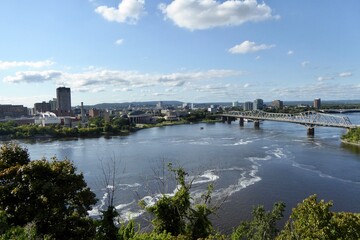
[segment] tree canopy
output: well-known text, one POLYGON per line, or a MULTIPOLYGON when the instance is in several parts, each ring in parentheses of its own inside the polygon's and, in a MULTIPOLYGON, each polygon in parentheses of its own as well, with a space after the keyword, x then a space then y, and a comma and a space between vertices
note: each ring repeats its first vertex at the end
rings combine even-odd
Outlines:
POLYGON ((30 161, 27 150, 13 143, 2 145, 0 152, 0 165, 3 166, 0 170, 0 210, 5 212, 9 226, 24 226, 29 223, 35 222, 39 234, 49 234, 56 238, 78 238, 83 239, 94 233, 95 229, 91 219, 87 217, 87 212, 96 201, 95 194, 88 188, 83 176, 81 173, 77 173, 73 163, 68 160, 59 161, 55 157, 49 161, 45 159, 30 161))

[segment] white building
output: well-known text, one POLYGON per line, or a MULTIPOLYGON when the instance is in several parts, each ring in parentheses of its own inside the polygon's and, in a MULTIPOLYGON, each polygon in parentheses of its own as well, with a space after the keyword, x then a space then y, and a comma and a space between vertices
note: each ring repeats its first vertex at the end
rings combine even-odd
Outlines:
POLYGON ((61 119, 54 114, 55 113, 50 112, 46 112, 44 113, 40 113, 40 116, 37 118, 35 118, 35 124, 45 126, 50 125, 59 124, 61 123, 61 119))

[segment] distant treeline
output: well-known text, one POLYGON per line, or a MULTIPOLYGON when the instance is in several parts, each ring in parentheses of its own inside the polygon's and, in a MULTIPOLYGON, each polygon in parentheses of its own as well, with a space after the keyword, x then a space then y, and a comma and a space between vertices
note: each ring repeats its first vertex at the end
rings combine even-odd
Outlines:
MULTIPOLYGON (((0 123, 0 137, 4 139, 36 138, 47 137, 56 138, 79 137, 93 137, 105 135, 116 135, 127 134, 138 129, 134 123, 130 123, 128 118, 114 117, 107 121, 99 117, 94 118, 90 118, 88 122, 84 125, 79 122, 76 126, 68 127, 61 125, 55 125, 43 126, 31 124, 29 125, 19 125, 12 121, 0 123)), ((180 123, 184 123, 206 121, 214 121, 217 117, 214 115, 209 113, 205 110, 195 110, 186 116, 181 118, 180 123)), ((166 121, 162 118, 159 118, 154 124, 146 124, 146 127, 169 125, 170 121, 166 121)))

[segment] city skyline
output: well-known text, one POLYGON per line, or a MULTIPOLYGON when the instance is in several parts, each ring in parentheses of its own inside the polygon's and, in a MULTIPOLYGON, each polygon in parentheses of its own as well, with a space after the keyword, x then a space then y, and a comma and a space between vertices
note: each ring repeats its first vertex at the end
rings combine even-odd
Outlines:
POLYGON ((360 19, 360 4, 357 0, 341 1, 288 1, 270 0, 266 1, 246 0, 242 1, 188 0, 160 1, 138 0, 107 1, 101 0, 48 2, 44 0, 25 2, 17 0, 0 2, 0 27, 2 31, 2 43, 0 47, 0 104, 21 104, 31 108, 36 103, 53 99, 57 87, 71 87, 72 105, 78 105, 82 102, 88 105, 107 102, 152 101, 176 100, 186 102, 243 102, 259 98, 267 102, 277 99, 288 101, 321 99, 325 100, 360 99, 360 82, 358 76, 360 64, 360 34, 357 30, 360 19))

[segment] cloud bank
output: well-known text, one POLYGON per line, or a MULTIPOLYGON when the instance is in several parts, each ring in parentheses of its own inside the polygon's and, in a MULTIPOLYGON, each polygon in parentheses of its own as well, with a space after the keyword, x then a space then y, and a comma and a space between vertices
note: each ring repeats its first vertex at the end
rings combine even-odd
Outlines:
POLYGON ((5 70, 13 68, 24 67, 36 68, 40 68, 50 66, 54 64, 54 62, 49 60, 44 60, 46 61, 0 61, 0 70, 5 70))
POLYGON ((178 87, 184 86, 187 83, 191 83, 195 81, 218 79, 242 75, 242 72, 230 70, 216 69, 211 70, 192 72, 179 72, 168 74, 154 74, 140 73, 136 71, 97 70, 80 73, 71 73, 56 71, 28 71, 18 72, 13 76, 8 76, 3 79, 4 82, 11 83, 37 83, 49 81, 52 81, 59 84, 65 84, 76 91, 87 92, 92 92, 96 89, 104 89, 108 88, 115 89, 129 89, 155 86, 178 87))
POLYGON ((142 16, 146 14, 144 6, 145 4, 145 0, 122 0, 119 4, 117 8, 110 7, 106 6, 100 6, 95 9, 95 12, 99 14, 105 19, 108 21, 122 23, 136 24, 140 19, 142 16))
POLYGON ((236 26, 248 22, 257 22, 266 20, 279 18, 279 16, 273 16, 271 8, 264 3, 258 5, 257 0, 229 0, 225 1, 207 0, 174 0, 169 4, 163 3, 159 5, 159 8, 165 16, 165 19, 169 19, 175 23, 178 27, 188 29, 192 31, 195 30, 202 30, 216 27, 231 26, 236 26))

